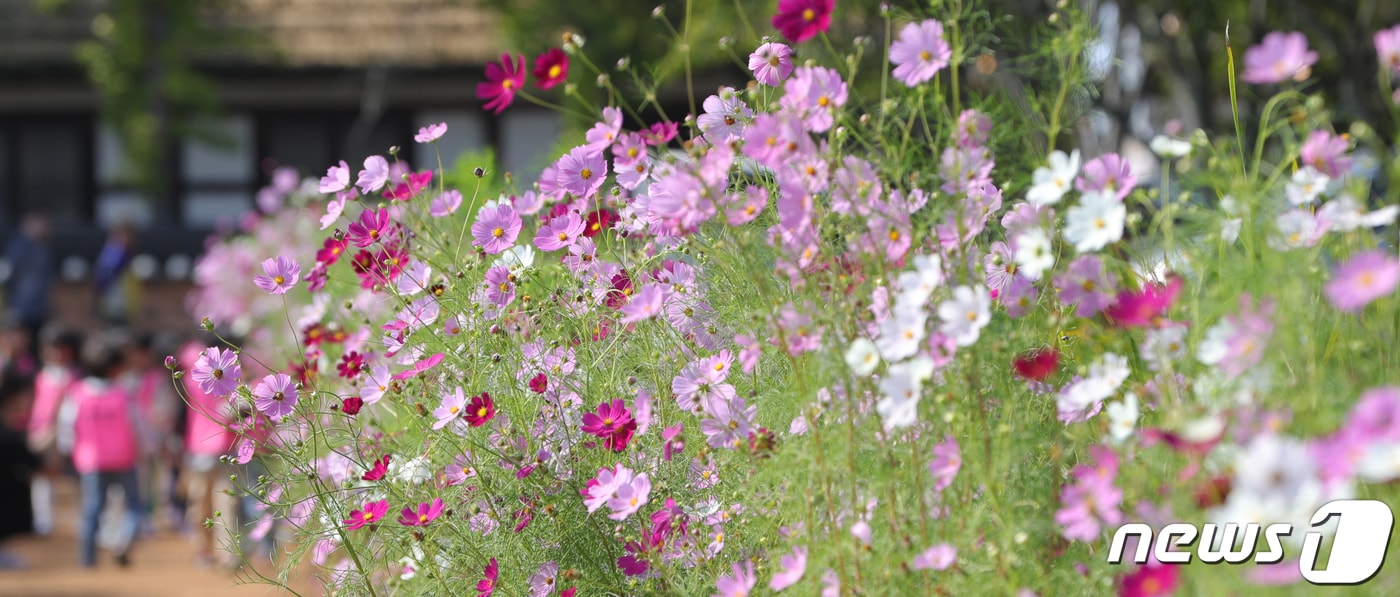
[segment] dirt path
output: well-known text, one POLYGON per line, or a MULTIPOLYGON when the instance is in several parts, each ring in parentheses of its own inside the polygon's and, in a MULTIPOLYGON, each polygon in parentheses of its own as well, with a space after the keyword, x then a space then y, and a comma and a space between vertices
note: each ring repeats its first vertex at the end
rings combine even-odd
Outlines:
POLYGON ((192 544, 181 535, 166 530, 144 539, 133 548, 131 567, 120 569, 109 554, 99 551, 98 566, 90 571, 80 568, 77 562, 76 522, 78 518, 76 485, 70 480, 56 485, 57 528, 50 537, 20 537, 6 545, 26 559, 27 567, 21 570, 0 570, 0 597, 119 597, 123 596, 180 597, 232 597, 278 595, 282 592, 265 585, 240 585, 232 572, 198 567, 194 562, 192 544))

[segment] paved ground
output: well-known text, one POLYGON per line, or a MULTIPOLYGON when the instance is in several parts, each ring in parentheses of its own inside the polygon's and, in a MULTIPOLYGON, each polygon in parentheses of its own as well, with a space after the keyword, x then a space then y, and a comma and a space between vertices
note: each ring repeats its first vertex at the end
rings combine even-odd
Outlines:
POLYGON ((280 595, 280 591, 265 585, 240 585, 232 572, 195 566, 192 544, 183 536, 170 532, 162 532, 137 544, 132 550, 132 565, 127 569, 118 568, 109 554, 99 552, 98 566, 90 571, 77 566, 76 522, 77 518, 76 487, 71 481, 56 486, 58 519, 56 532, 47 538, 25 537, 9 542, 7 546, 27 560, 27 567, 22 570, 0 570, 0 597, 225 597, 280 595))

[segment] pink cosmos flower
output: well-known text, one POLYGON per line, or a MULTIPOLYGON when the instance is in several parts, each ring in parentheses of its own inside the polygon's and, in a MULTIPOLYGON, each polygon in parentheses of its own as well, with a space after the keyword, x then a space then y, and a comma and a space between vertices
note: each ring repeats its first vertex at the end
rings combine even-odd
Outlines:
POLYGON ((508 266, 500 265, 488 269, 484 281, 486 285, 486 299, 498 307, 504 307, 512 303, 515 297, 515 286, 512 274, 508 266))
POLYGON ((569 62, 568 57, 562 49, 555 47, 544 52, 535 58, 532 74, 535 78, 535 83, 538 88, 547 90, 567 80, 569 62))
POLYGON ((525 82, 525 67, 523 55, 517 55, 513 63, 510 54, 503 53, 500 57, 499 62, 487 64, 485 73, 486 81, 477 84, 477 92, 478 98, 485 101, 483 108, 499 115, 513 102, 515 93, 523 87, 525 82))
POLYGON ((446 356, 442 353, 436 353, 432 355, 415 362, 411 367, 399 373, 394 375, 391 379, 395 381, 400 381, 414 377, 438 365, 446 356))
POLYGON ((326 207, 326 212, 320 219, 320 229, 324 230, 334 224, 339 219, 342 214, 349 197, 336 196, 338 197, 327 202, 326 207))
POLYGON ((551 561, 542 564, 537 573, 529 577, 527 581, 530 587, 530 593, 531 597, 547 597, 553 593, 557 588, 558 567, 557 563, 551 561))
POLYGON ((274 258, 269 258, 261 263, 264 275, 255 276, 254 283, 261 289, 273 295, 281 295, 292 289, 300 278, 301 268, 294 260, 288 257, 281 256, 274 258))
POLYGON ((1123 517, 1118 508, 1123 493, 1113 483, 1117 470, 1117 458, 1110 449, 1104 446, 1095 446, 1090 450, 1096 461, 1093 465, 1083 464, 1076 466, 1072 472, 1073 480, 1063 488, 1060 498, 1063 506, 1055 515, 1055 522, 1062 526, 1064 536, 1070 540, 1091 542, 1099 538, 1103 524, 1114 525, 1121 523, 1123 517))
POLYGON ((1240 296, 1240 311, 1236 315, 1227 317, 1230 333, 1225 339, 1225 352, 1218 364, 1228 378, 1235 378, 1262 360, 1265 350, 1274 330, 1273 316, 1275 304, 1270 300, 1263 300, 1256 309, 1253 305, 1253 299, 1248 293, 1240 296))
POLYGON ((191 372, 191 376, 199 385, 201 390, 206 394, 223 397, 229 395, 237 388, 241 375, 241 367, 238 362, 237 354, 231 349, 220 349, 216 347, 211 347, 202 352, 191 372))
POLYGON ((929 470, 934 478, 934 489, 940 492, 949 487, 960 470, 961 462, 960 446, 951 434, 933 448, 934 458, 929 465, 929 470))
POLYGON ((557 164, 558 184, 562 189, 576 197, 584 199, 590 198, 601 188, 608 173, 608 166, 600 150, 592 151, 580 145, 561 157, 557 164))
POLYGON ((696 125, 711 143, 724 143, 731 137, 741 137, 746 124, 753 119, 753 112, 731 87, 721 87, 717 95, 711 95, 704 100, 702 107, 704 112, 696 118, 696 125))
POLYGON ((653 318, 661 313, 665 296, 663 289, 657 284, 648 284, 631 296, 626 304, 621 307, 620 311, 622 315, 620 322, 624 324, 634 323, 653 318))
POLYGON ((961 147, 985 147, 988 140, 992 124, 991 118, 987 115, 974 109, 966 109, 959 115, 956 133, 956 144, 961 147))
POLYGON ((586 144, 583 146, 588 153, 601 155, 604 150, 609 148, 617 139, 621 131, 623 115, 621 110, 616 107, 609 106, 602 110, 603 120, 596 123, 585 135, 586 144))
POLYGON ((462 198, 460 192, 454 189, 445 191, 433 199, 430 204, 429 213, 432 217, 439 218, 448 216, 454 213, 461 206, 462 198))
POLYGON ((384 187, 388 180, 390 167, 388 162, 384 157, 376 155, 365 158, 364 169, 359 172, 356 184, 364 194, 368 195, 384 187))
POLYGON ((498 204, 481 211, 476 222, 472 226, 473 244, 480 247, 488 254, 498 254, 513 246, 522 226, 522 219, 509 204, 498 204))
POLYGON ((363 210, 357 221, 351 223, 348 227, 346 237, 348 241, 358 247, 366 247, 388 236, 390 227, 390 218, 388 210, 383 208, 363 210))
POLYGON ((772 26, 793 43, 801 43, 829 29, 834 0, 779 0, 776 14, 771 19, 772 26))
POLYGON ((387 499, 382 499, 377 501, 366 503, 362 510, 353 510, 348 518, 343 521, 347 528, 351 530, 355 530, 378 521, 387 513, 389 506, 387 499))
POLYGON ((1333 179, 1341 178, 1348 173, 1351 167, 1351 158, 1346 155, 1348 150, 1348 143, 1346 139, 1325 130, 1315 130, 1309 134, 1299 150, 1302 163, 1313 167, 1320 172, 1333 179))
POLYGON ((804 546, 798 546, 789 554, 780 557, 780 571, 774 575, 769 584, 769 588, 775 592, 784 590, 799 581, 805 573, 807 563, 808 549, 804 546))
POLYGON ((333 166, 327 169, 326 175, 320 179, 318 189, 322 193, 336 193, 346 190, 350 185, 350 170, 348 165, 343 159, 338 166, 333 166))
POLYGON ((1309 69, 1318 59, 1317 52, 1309 51, 1306 37, 1300 32, 1271 32, 1264 37, 1261 43, 1247 49, 1244 55, 1245 69, 1241 76, 1242 81, 1255 84, 1267 84, 1278 83, 1291 79, 1301 80, 1307 76, 1309 69))
POLYGON ((823 67, 802 67, 795 69, 793 77, 787 80, 784 86, 784 94, 780 101, 782 107, 801 115, 804 127, 811 133, 820 133, 829 130, 834 122, 834 111, 846 103, 848 96, 848 88, 837 71, 823 67))
POLYGON ((945 570, 954 564, 956 560, 956 548, 947 543, 940 543, 920 553, 913 561, 910 567, 915 570, 945 570))
POLYGON ((618 463, 612 468, 605 468, 599 469, 598 474, 587 482, 585 488, 581 491, 588 512, 591 513, 605 505, 613 498, 618 488, 631 482, 633 478, 633 471, 618 463))
POLYGON ((442 514, 445 507, 443 500, 440 498, 436 498, 430 503, 421 503, 417 506, 416 510, 411 507, 406 507, 401 510, 401 516, 398 522, 402 525, 407 526, 426 526, 442 514))
POLYGON ((373 461, 374 463, 370 470, 366 471, 361 477, 362 480, 369 481, 375 481, 383 479, 386 475, 388 470, 388 466, 391 460, 391 455, 385 454, 380 459, 373 461))
POLYGON ((608 518, 618 521, 622 521, 637 511, 648 502, 651 485, 647 474, 643 473, 636 476, 628 482, 618 486, 613 496, 608 502, 608 506, 612 511, 608 518))
POLYGON ((1132 173, 1129 162, 1116 153, 1108 153, 1091 160, 1084 165, 1082 175, 1076 179, 1076 187, 1080 192, 1107 191, 1115 192, 1121 202, 1132 190, 1136 183, 1136 176, 1132 173))
POLYGON ((1400 386, 1385 386, 1366 390, 1352 408, 1349 414, 1346 426, 1352 432, 1368 441, 1392 443, 1400 442, 1400 386))
POLYGON ((701 429, 711 447, 735 449, 742 445, 754 428, 754 418, 756 414, 756 407, 746 405, 743 398, 735 397, 729 400, 713 400, 705 407, 711 416, 701 421, 701 429))
POLYGON ((735 344, 741 347, 738 357, 742 370, 746 373, 751 373, 756 366, 761 355, 761 346, 756 339, 747 335, 741 334, 735 336, 734 340, 735 344))
POLYGON ((651 146, 663 146, 669 143, 676 135, 678 131, 679 124, 675 122, 659 122, 653 124, 645 131, 641 131, 644 141, 651 146))
POLYGON ((1087 318, 1094 315, 1113 304, 1115 298, 1112 294, 1116 281, 1112 274, 1105 271, 1099 258, 1091 253, 1080 256, 1069 266, 1068 270, 1055 276, 1055 283, 1062 305, 1077 304, 1075 316, 1087 318))
POLYGON ((491 597, 495 588, 499 572, 498 565, 496 558, 491 557, 488 564, 484 569, 484 578, 475 585, 478 592, 478 597, 491 597))
POLYGON ((918 23, 909 23, 902 28, 896 41, 891 44, 889 51, 890 60, 895 66, 893 76, 909 87, 915 87, 930 80, 941 70, 947 66, 952 54, 951 49, 943 38, 943 26, 937 20, 929 19, 918 23))
POLYGON ((253 390, 254 404, 258 411, 276 420, 280 420, 293 412, 298 399, 297 387, 288 374, 275 374, 264 377, 259 385, 253 390))
POLYGON ((414 138, 415 142, 422 144, 435 142, 447 132, 448 128, 447 123, 443 122, 442 123, 430 124, 420 128, 414 138))
POLYGON ((534 240, 534 246, 542 251, 549 252, 571 246, 584 232, 585 224, 576 212, 570 212, 563 215, 552 218, 542 226, 538 230, 534 240))
POLYGON ((1374 44, 1381 66, 1389 70, 1392 76, 1400 76, 1400 24, 1387 29, 1383 29, 1376 32, 1373 38, 1374 44))
POLYGON ((436 419, 432 427, 436 431, 455 421, 459 421, 464 414, 466 406, 466 398, 462 389, 459 385, 453 392, 444 396, 440 406, 431 413, 436 419))
POLYGON ((736 562, 732 566, 732 571, 730 575, 720 576, 716 581, 716 588, 719 592, 713 597, 748 597, 757 583, 753 561, 745 560, 742 565, 736 562))
POLYGON ((783 80, 790 75, 794 67, 791 59, 792 51, 790 47, 781 43, 771 42, 760 45, 749 57, 748 65, 758 83, 774 87, 780 86, 783 80))
POLYGON ((1360 310, 1373 301, 1394 292, 1400 282, 1400 260, 1385 252, 1378 250, 1369 250, 1356 255, 1335 270, 1332 280, 1326 284, 1325 293, 1329 301, 1339 310, 1352 312, 1360 310))

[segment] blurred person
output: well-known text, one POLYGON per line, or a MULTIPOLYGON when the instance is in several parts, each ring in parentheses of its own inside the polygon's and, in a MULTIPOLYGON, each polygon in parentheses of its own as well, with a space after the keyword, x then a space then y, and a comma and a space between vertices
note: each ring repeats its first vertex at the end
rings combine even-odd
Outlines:
POLYGON ((29 449, 40 464, 31 484, 31 500, 34 519, 34 533, 43 536, 52 532, 53 524, 52 484, 62 474, 64 467, 56 442, 58 414, 73 385, 81 378, 81 372, 78 363, 82 340, 81 335, 61 325, 51 325, 44 330, 39 343, 42 366, 34 379, 33 401, 27 424, 27 441, 29 449))
MULTIPOLYGON (((188 524, 195 533, 197 563, 206 567, 214 564, 214 529, 204 522, 214 517, 216 495, 220 495, 227 478, 221 458, 231 453, 235 435, 231 426, 235 419, 230 400, 205 393, 189 374, 182 377, 186 405, 185 451, 185 478, 188 524)), ((202 337, 187 343, 180 351, 178 359, 182 371, 191 371, 202 354, 216 339, 202 337)))
POLYGON ((136 248, 136 231, 129 223, 119 223, 113 227, 94 264, 93 275, 95 310, 102 319, 110 323, 121 324, 134 320, 139 301, 139 284, 129 270, 136 248))
POLYGON ((129 566, 130 552, 140 518, 141 508, 136 468, 140 457, 141 419, 135 399, 119 380, 126 367, 126 357, 123 350, 130 340, 120 331, 107 331, 90 337, 84 343, 81 354, 85 377, 74 386, 69 398, 60 410, 58 440, 60 448, 71 455, 74 468, 79 473, 82 509, 79 530, 79 564, 86 568, 95 567, 97 539, 101 515, 111 489, 120 489, 127 511, 120 519, 113 548, 119 566, 129 566))
MULTIPOLYGON (((33 391, 33 380, 12 370, 7 370, 0 374, 0 511, 5 513, 0 518, 0 545, 11 536, 29 533, 33 526, 29 496, 30 479, 38 464, 26 445, 26 432, 29 406, 33 391)), ((16 554, 0 547, 0 570, 24 567, 24 561, 16 554)))
POLYGON ((47 245, 49 238, 49 221, 43 214, 31 213, 24 217, 18 232, 10 241, 6 249, 5 258, 10 266, 10 275, 6 281, 7 311, 15 316, 28 331, 31 338, 37 338, 50 315, 50 298, 54 280, 54 268, 51 255, 47 245))
POLYGON ((32 376, 37 373, 38 362, 33 353, 31 343, 32 339, 30 331, 14 313, 7 313, 0 317, 0 367, 7 368, 13 368, 19 375, 32 376))
POLYGON ((121 381, 135 398, 145 434, 141 439, 142 457, 137 471, 144 508, 141 527, 142 534, 154 533, 153 517, 159 507, 164 505, 165 488, 168 472, 165 438, 174 433, 173 424, 178 397, 174 394, 170 372, 158 361, 153 348, 154 338, 150 333, 140 332, 132 335, 126 349, 126 369, 121 381))

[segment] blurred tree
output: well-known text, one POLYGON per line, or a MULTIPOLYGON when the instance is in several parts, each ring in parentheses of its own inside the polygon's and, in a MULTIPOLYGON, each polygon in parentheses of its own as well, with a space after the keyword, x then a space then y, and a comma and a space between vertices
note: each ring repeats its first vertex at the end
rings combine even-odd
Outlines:
MULTIPOLYGON (((235 0, 109 0, 92 22, 93 38, 79 44, 75 54, 102 98, 102 116, 118 134, 133 170, 130 175, 161 208, 173 201, 165 173, 169 170, 176 140, 186 135, 197 136, 215 143, 222 141, 199 125, 217 109, 217 92, 212 80, 197 70, 195 60, 248 42, 247 34, 219 26, 209 17, 235 0)), ((40 10, 55 12, 69 9, 75 0, 36 0, 40 10)), ((157 213, 174 213, 168 209, 157 209, 157 213)))

